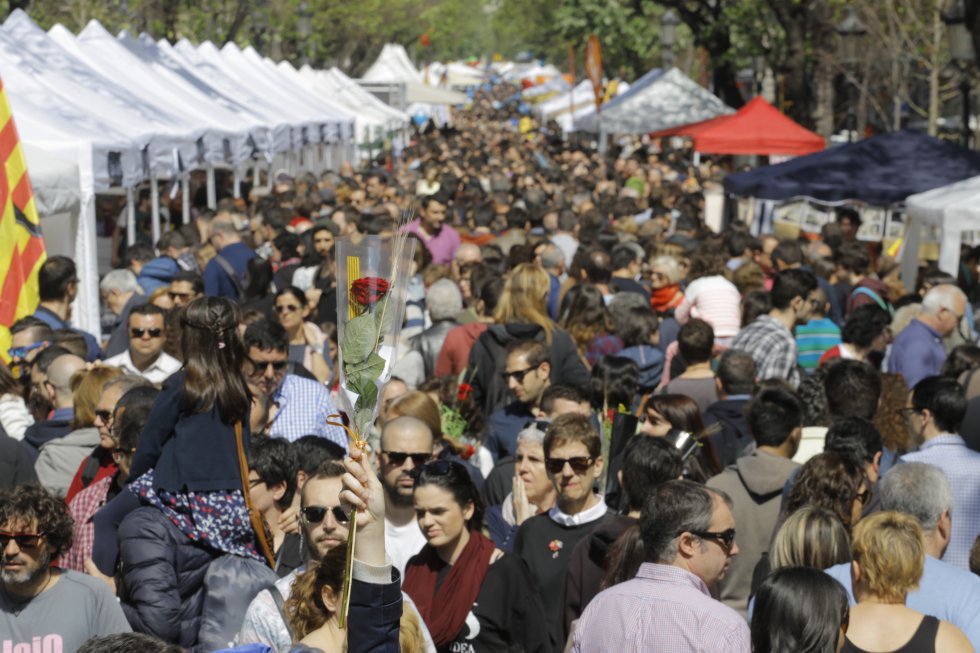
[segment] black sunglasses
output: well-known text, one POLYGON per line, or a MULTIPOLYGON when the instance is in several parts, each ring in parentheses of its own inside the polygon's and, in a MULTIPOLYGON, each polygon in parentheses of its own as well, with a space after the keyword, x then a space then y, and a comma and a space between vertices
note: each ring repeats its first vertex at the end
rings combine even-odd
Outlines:
POLYGON ((552 474, 560 474, 567 463, 576 474, 583 474, 595 463, 594 459, 590 457, 580 456, 569 458, 548 458, 545 460, 547 471, 552 474))
POLYGON ((424 464, 415 468, 408 473, 415 481, 423 474, 434 476, 444 476, 449 474, 455 469, 460 472, 468 475, 465 469, 460 463, 449 460, 436 460, 424 464))
POLYGON ((298 305, 276 305, 274 308, 275 312, 282 313, 287 311, 291 313, 299 310, 300 308, 298 305))
POLYGON ((106 427, 110 426, 113 420, 113 411, 107 410, 95 410, 94 415, 101 420, 106 427))
POLYGON ((726 550, 731 548, 734 543, 736 535, 736 531, 733 527, 721 532, 699 531, 688 531, 695 536, 704 539, 711 539, 716 541, 723 545, 726 550))
POLYGON ((301 513, 307 523, 316 524, 322 522, 325 518, 328 511, 331 512, 335 520, 340 524, 347 524, 349 521, 349 517, 340 506, 327 507, 321 506, 308 506, 301 509, 301 513))
POLYGON ((387 457, 389 462, 393 465, 400 467, 410 458, 417 469, 426 464, 432 457, 432 453, 412 453, 388 451, 381 450, 387 457))
POLYGON ((10 541, 14 539, 19 549, 32 549, 37 548, 40 544, 42 539, 45 535, 44 533, 34 534, 17 534, 4 532, 0 532, 0 551, 5 550, 10 541))
POLYGON ((541 364, 539 364, 525 369, 511 372, 504 371, 502 373, 505 383, 511 378, 513 378, 517 384, 522 384, 526 374, 539 368, 541 364))
POLYGON ((144 329, 142 328, 132 328, 130 331, 132 337, 137 338, 142 338, 148 334, 152 338, 157 338, 163 335, 163 329, 157 328, 144 329))
POLYGON ((280 372, 284 370, 289 363, 288 359, 284 360, 259 362, 250 359, 248 360, 254 368, 255 373, 266 371, 270 365, 275 372, 280 372))

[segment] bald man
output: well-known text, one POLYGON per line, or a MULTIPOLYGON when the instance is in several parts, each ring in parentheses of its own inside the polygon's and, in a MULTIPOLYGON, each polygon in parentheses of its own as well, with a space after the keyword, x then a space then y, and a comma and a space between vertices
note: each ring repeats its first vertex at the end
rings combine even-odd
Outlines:
MULTIPOLYGON (((64 498, 74 476, 82 462, 100 443, 99 429, 93 425, 69 431, 66 435, 48 440, 40 446, 35 468, 40 484, 50 492, 64 498)), ((72 378, 86 367, 84 360, 74 355, 65 355, 56 359, 48 369, 45 387, 50 394, 56 415, 60 411, 70 411, 74 416, 72 384, 72 378)))
POLYGON ((381 433, 380 450, 378 458, 379 476, 385 491, 385 547, 394 564, 402 575, 408 560, 422 549, 426 542, 416 522, 413 497, 414 480, 411 476, 412 470, 433 459, 434 437, 429 427, 419 419, 407 416, 401 416, 386 422, 381 433))
POLYGON ((23 444, 28 450, 33 459, 37 457, 39 449, 49 441, 64 437, 72 430, 71 423, 74 413, 71 385, 71 378, 78 371, 85 368, 86 364, 82 358, 67 353, 54 359, 47 368, 42 379, 38 380, 39 389, 51 403, 53 410, 48 419, 37 422, 26 430, 23 444))

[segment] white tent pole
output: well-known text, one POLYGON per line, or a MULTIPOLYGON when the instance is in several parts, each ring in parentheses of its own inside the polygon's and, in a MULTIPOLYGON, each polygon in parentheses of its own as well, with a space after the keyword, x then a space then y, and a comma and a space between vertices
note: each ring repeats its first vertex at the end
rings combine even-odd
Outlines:
POLYGON ((151 174, 151 200, 152 204, 151 231, 152 242, 154 247, 160 236, 160 228, 159 185, 155 174, 151 174))
POLYGON ((217 207, 216 193, 215 170, 213 165, 209 165, 207 168, 207 204, 208 208, 213 210, 217 207))
POLYGON ((127 246, 132 246, 135 242, 136 236, 135 209, 136 195, 132 187, 128 187, 126 190, 127 203, 126 210, 127 229, 126 238, 127 246))
POLYGON ((240 187, 241 179, 240 168, 237 164, 233 169, 233 198, 237 199, 241 198, 241 191, 240 187))
POLYGON ((182 211, 182 224, 191 224, 190 195, 190 175, 185 173, 181 179, 182 211))

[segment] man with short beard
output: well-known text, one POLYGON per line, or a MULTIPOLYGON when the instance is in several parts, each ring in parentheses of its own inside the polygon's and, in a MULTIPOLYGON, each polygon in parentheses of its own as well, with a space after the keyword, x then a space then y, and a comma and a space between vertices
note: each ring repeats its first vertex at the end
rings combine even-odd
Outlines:
POLYGON ((65 503, 37 486, 24 485, 0 491, 0 547, 2 551, 0 562, 0 651, 25 650, 75 651, 92 637, 132 631, 119 605, 105 583, 87 575, 50 566, 51 561, 61 555, 72 544, 73 524, 65 503))
POLYGON ((426 542, 417 523, 414 508, 414 480, 410 473, 433 458, 434 436, 425 423, 415 417, 403 416, 385 423, 381 434, 378 461, 381 483, 385 490, 385 546, 394 566, 403 575, 408 560, 422 549, 426 542))

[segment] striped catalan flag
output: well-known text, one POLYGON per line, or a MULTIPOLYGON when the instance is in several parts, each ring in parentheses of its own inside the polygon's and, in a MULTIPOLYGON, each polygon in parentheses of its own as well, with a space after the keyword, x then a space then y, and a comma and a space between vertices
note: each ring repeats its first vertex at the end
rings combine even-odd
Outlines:
POLYGON ((7 361, 11 337, 8 329, 15 321, 34 312, 39 301, 38 272, 46 257, 39 219, 29 178, 24 154, 11 112, 5 88, 0 79, 0 191, 0 282, 0 356, 7 361))

